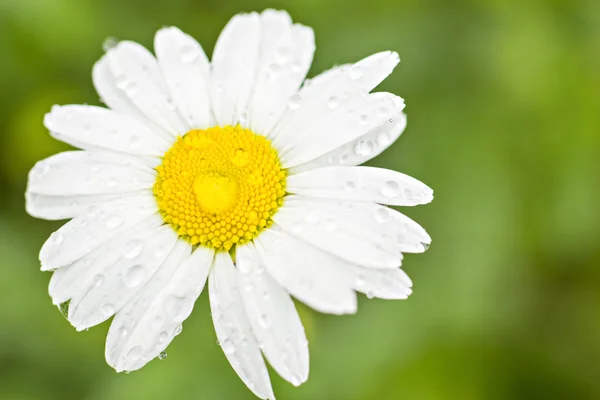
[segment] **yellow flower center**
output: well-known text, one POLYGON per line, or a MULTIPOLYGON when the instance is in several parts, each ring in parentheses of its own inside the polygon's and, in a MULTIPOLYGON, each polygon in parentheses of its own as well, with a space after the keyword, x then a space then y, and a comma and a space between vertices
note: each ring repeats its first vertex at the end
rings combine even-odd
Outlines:
POLYGON ((191 130, 177 141, 165 155, 162 164, 156 168, 158 174, 153 189, 162 216, 183 238, 192 244, 205 246, 220 250, 228 250, 235 244, 250 241, 260 233, 262 229, 272 224, 271 218, 282 203, 285 192, 285 172, 282 168, 277 153, 267 139, 239 126, 226 126, 199 130, 191 130))

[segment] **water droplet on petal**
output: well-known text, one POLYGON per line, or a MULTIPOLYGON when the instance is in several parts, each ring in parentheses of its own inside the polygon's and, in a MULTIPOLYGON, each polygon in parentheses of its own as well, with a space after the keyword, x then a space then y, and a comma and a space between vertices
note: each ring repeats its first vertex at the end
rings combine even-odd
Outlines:
POLYGON ((356 190, 356 185, 354 181, 347 181, 344 185, 344 189, 349 192, 356 190))
POLYGON ((259 323, 261 327, 266 329, 267 328, 271 325, 271 322, 268 316, 264 314, 263 314, 259 316, 259 323))
POLYGON ((428 249, 430 245, 430 243, 422 242, 421 241, 422 248, 423 246, 423 251, 429 250, 428 249))
POLYGON ((97 274, 94 278, 93 282, 95 286, 100 286, 104 281, 104 275, 100 274, 97 274))
POLYGON ((340 104, 340 99, 335 96, 331 96, 328 101, 328 107, 332 110, 337 108, 340 104))
POLYGON ((115 312, 113 305, 107 303, 102 306, 102 313, 106 316, 110 316, 114 314, 115 312))
POLYGON ((53 244, 58 245, 62 243, 64 239, 64 237, 62 233, 58 232, 54 232, 50 237, 53 244))
POLYGON ((174 329, 173 332, 173 336, 175 336, 179 335, 182 331, 182 326, 181 324, 177 324, 174 329))
POLYGON ((299 95, 298 94, 294 94, 289 100, 288 104, 288 108, 291 110, 297 110, 300 106, 301 99, 299 95))
POLYGON ((371 142, 363 140, 360 140, 355 146, 355 153, 360 156, 367 156, 371 154, 373 150, 373 146, 371 142))
POLYGON ((198 57, 199 56, 199 52, 191 45, 183 45, 180 50, 181 60, 184 64, 188 64, 194 62, 198 57))
POLYGON ((119 227, 124 222, 122 218, 120 216, 116 215, 110 215, 106 220, 106 225, 109 229, 113 229, 119 227))
POLYGON ((132 348, 128 354, 127 357, 130 361, 136 361, 140 358, 141 354, 141 350, 140 346, 135 346, 137 347, 132 348))
POLYGON ((390 144, 391 140, 390 135, 386 132, 382 132, 378 135, 377 139, 377 143, 381 146, 386 146, 390 144))
POLYGON ((123 250, 123 256, 128 259, 133 259, 137 257, 141 254, 143 247, 142 241, 135 239, 128 241, 123 250))
POLYGON ((167 353, 165 351, 161 351, 163 352, 160 352, 158 356, 159 360, 163 360, 167 358, 167 353))
POLYGON ((118 43, 118 39, 114 37, 108 37, 103 41, 102 48, 105 52, 107 52, 116 47, 118 43))
POLYGON ((352 65, 354 66, 350 67, 349 74, 350 78, 354 80, 359 79, 363 76, 363 72, 361 67, 357 65, 352 65))
POLYGON ((381 189, 381 194, 386 197, 390 198, 398 196, 400 188, 398 183, 395 181, 387 181, 381 189))
POLYGON ((382 223, 388 221, 390 217, 390 213, 388 209, 384 207, 378 209, 375 213, 375 218, 377 222, 382 223))
POLYGON ((230 355, 234 353, 235 353, 235 347, 233 343, 230 339, 225 339, 221 344, 223 351, 226 355, 230 355))
POLYGON ((135 287, 139 285, 145 277, 145 270, 143 266, 138 264, 139 265, 134 265, 128 268, 125 272, 123 276, 123 280, 125 285, 129 287, 135 287))
POLYGON ((159 336, 158 340, 160 341, 158 342, 164 343, 168 341, 169 336, 167 332, 162 332, 159 336))

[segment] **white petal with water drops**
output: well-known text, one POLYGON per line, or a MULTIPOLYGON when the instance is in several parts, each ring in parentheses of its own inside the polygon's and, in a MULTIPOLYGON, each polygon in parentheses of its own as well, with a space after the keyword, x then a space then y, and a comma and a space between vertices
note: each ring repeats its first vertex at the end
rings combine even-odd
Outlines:
POLYGON ((236 265, 238 269, 238 284, 241 289, 241 296, 254 333, 258 341, 263 344, 262 350, 270 364, 282 377, 297 386, 307 380, 309 369, 309 361, 308 344, 302 323, 295 308, 294 304, 289 295, 267 272, 252 243, 236 247, 236 265))
MULTIPOLYGON (((93 65, 92 76, 93 82, 101 101, 107 105, 111 109, 119 112, 123 114, 133 116, 150 126, 154 126, 154 123, 143 114, 135 105, 123 90, 117 87, 117 82, 108 64, 108 58, 106 55, 93 65)), ((167 133, 157 126, 155 126, 157 134, 169 137, 167 133)), ((120 80, 118 83, 121 84, 120 80)))
POLYGON ((381 241, 381 236, 373 226, 375 221, 366 221, 355 218, 351 203, 315 200, 292 195, 287 197, 285 205, 274 215, 273 220, 287 232, 318 248, 349 262, 353 262, 366 267, 381 268, 395 268, 401 265, 402 255, 389 243, 381 241))
POLYGON ((402 111, 404 107, 404 102, 400 97, 387 93, 375 93, 367 96, 357 97, 344 102, 338 107, 317 120, 316 124, 307 124, 305 133, 301 136, 303 140, 298 140, 298 137, 286 140, 281 149, 281 163, 286 168, 292 168, 322 156, 333 150, 366 134, 402 111))
POLYGON ((402 173, 387 169, 363 166, 333 166, 313 169, 290 176, 286 183, 286 190, 291 193, 311 197, 371 202, 383 204, 402 206, 411 206, 429 203, 433 198, 433 191, 427 186, 416 179, 402 173))
POLYGON ((352 288, 352 276, 334 267, 342 262, 333 256, 322 251, 282 231, 278 226, 274 225, 255 239, 257 250, 269 273, 291 294, 296 298, 319 312, 335 314, 351 314, 356 312, 357 308, 356 296, 352 288))
POLYGON ((189 126, 179 117, 161 71, 153 55, 141 45, 128 41, 123 41, 107 52, 109 67, 115 79, 116 86, 126 94, 134 105, 158 126, 175 137, 188 131, 189 126))
POLYGON ((248 109, 249 125, 252 130, 260 134, 267 135, 282 116, 288 101, 297 91, 306 75, 311 64, 315 46, 313 29, 297 24, 292 25, 289 15, 283 11, 266 10, 260 15, 261 29, 261 36, 259 52, 259 61, 255 85, 248 109))
POLYGON ((162 218, 158 215, 154 215, 146 220, 138 224, 134 227, 115 236, 109 241, 99 246, 89 253, 71 264, 54 271, 49 286, 49 293, 53 301, 53 304, 58 305, 70 299, 81 291, 86 282, 94 282, 95 285, 100 285, 104 283, 105 277, 102 273, 97 272, 116 262, 122 254, 116 248, 132 241, 131 237, 135 234, 134 231, 151 233, 159 228, 163 223, 162 218))
POLYGON ((262 399, 274 399, 268 372, 250 323, 242 300, 237 280, 237 272, 228 253, 218 252, 215 257, 215 261, 209 277, 209 293, 212 317, 217 337, 228 360, 233 368, 242 380, 254 394, 262 399))
POLYGON ((253 87, 258 61, 258 54, 260 42, 260 19, 258 13, 238 14, 231 19, 221 33, 217 41, 212 59, 211 82, 211 96, 212 108, 218 125, 234 125, 242 119, 248 105, 249 98, 253 87))
POLYGON ((44 116, 44 124, 55 138, 79 148, 90 150, 101 149, 136 155, 161 157, 168 149, 170 144, 163 139, 152 129, 135 118, 115 111, 100 107, 80 105, 68 105, 64 106, 54 106, 50 112, 44 116))
POLYGON ((57 154, 39 162, 33 167, 29 174, 27 192, 43 195, 75 196, 134 192, 151 188, 156 178, 152 169, 134 157, 120 154, 95 153, 83 151, 71 151, 57 154))
POLYGON ((156 357, 160 356, 176 335, 181 332, 183 322, 191 313, 194 303, 203 289, 213 260, 214 251, 200 247, 190 256, 191 247, 187 242, 179 241, 171 254, 159 271, 137 296, 130 301, 115 317, 108 334, 105 354, 108 363, 118 371, 130 371, 137 370, 156 357), (134 349, 139 349, 140 356, 133 358, 129 356, 134 349))
POLYGON ((126 197, 103 204, 91 212, 72 219, 51 235, 42 247, 39 255, 43 270, 55 269, 73 262, 82 257, 120 233, 125 231, 157 213, 156 202, 152 195, 134 196, 126 197))
POLYGON ((403 270, 399 268, 391 270, 382 270, 362 268, 357 266, 348 266, 355 278, 353 286, 355 290, 364 293, 370 298, 394 299, 398 300, 405 299, 412 293, 412 282, 403 270))
MULTIPOLYGON (((270 135, 278 148, 288 148, 300 139, 319 138, 324 130, 328 136, 336 136, 331 133, 344 134, 344 132, 331 131, 331 125, 342 116, 356 112, 359 119, 362 114, 358 114, 365 102, 360 102, 371 90, 390 74, 399 61, 398 54, 391 52, 381 52, 368 57, 352 65, 343 66, 325 72, 323 77, 314 78, 311 84, 305 85, 298 94, 296 100, 286 111, 280 122, 270 135)), ((325 149, 323 153, 335 149, 325 149)), ((368 128, 366 123, 363 128, 368 128)))
POLYGON ((290 173, 293 174, 321 167, 337 165, 359 165, 379 155, 396 141, 403 132, 406 127, 407 120, 405 113, 401 113, 384 122, 380 125, 366 134, 335 149, 313 160, 301 165, 292 168, 290 173))
POLYGON ((56 195, 43 195, 26 191, 26 210, 32 216, 49 220, 58 220, 76 217, 85 213, 90 209, 94 209, 98 207, 102 204, 122 197, 122 194, 117 193, 113 194, 95 195, 66 196, 56 195))
POLYGON ((69 311, 69 321, 79 330, 86 329, 106 320, 119 310, 138 293, 162 266, 179 237, 170 226, 164 225, 153 232, 145 231, 132 234, 128 241, 113 242, 107 252, 111 256, 115 253, 118 257, 114 263, 110 263, 96 270, 95 274, 104 276, 104 282, 97 286, 93 280, 80 285, 80 289, 71 300, 69 311))
POLYGON ((208 59, 200 44, 190 36, 175 27, 168 27, 160 30, 156 33, 154 44, 158 62, 164 75, 178 110, 191 128, 208 128, 211 122, 209 89, 210 81, 210 67, 208 59))

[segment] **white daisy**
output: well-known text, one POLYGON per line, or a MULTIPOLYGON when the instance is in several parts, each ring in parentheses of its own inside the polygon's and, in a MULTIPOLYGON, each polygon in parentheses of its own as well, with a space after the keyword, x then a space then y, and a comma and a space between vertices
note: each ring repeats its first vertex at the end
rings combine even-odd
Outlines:
POLYGON ((432 190, 417 180, 392 170, 356 166, 379 154, 397 139, 406 125, 403 99, 389 93, 370 93, 400 61, 396 52, 380 52, 351 65, 339 66, 303 83, 315 50, 313 30, 292 22, 286 12, 270 10, 234 16, 219 36, 211 63, 197 41, 174 27, 159 30, 155 38, 155 56, 138 44, 124 40, 108 50, 93 68, 93 83, 108 108, 83 105, 55 106, 43 121, 54 137, 81 149, 58 154, 38 163, 30 173, 26 196, 28 213, 49 220, 72 218, 49 238, 40 251, 42 270, 54 270, 49 289, 53 303, 60 307, 76 330, 87 329, 114 316, 106 342, 106 361, 118 371, 135 371, 162 353, 182 328, 207 280, 215 332, 229 362, 250 390, 261 398, 274 398, 263 355, 282 377, 296 386, 307 380, 309 369, 308 341, 290 295, 323 313, 344 314, 357 311, 356 292, 387 299, 405 299, 411 292, 411 281, 400 268, 403 253, 424 252, 431 239, 418 224, 386 205, 411 206, 431 202, 432 190))

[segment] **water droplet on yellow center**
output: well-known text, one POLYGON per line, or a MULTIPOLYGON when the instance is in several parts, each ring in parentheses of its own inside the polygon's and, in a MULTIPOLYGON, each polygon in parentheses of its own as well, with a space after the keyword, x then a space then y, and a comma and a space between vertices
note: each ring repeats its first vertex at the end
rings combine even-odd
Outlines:
POLYGON ((272 217, 282 203, 285 192, 285 172, 282 168, 277 153, 267 139, 239 126, 227 126, 198 130, 192 130, 177 140, 164 156, 162 164, 156 168, 158 173, 153 190, 162 216, 178 233, 181 237, 193 244, 197 244, 221 250, 229 250, 233 245, 251 240, 272 223, 272 217))

